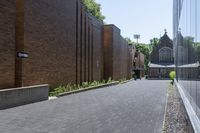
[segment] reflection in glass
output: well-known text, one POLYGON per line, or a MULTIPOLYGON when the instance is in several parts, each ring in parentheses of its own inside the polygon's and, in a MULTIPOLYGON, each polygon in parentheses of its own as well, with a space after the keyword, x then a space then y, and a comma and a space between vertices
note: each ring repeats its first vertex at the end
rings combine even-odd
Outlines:
POLYGON ((189 100, 200 119, 200 68, 199 64, 200 58, 200 0, 174 0, 174 33, 174 44, 175 49, 174 53, 175 57, 176 71, 177 76, 176 77, 179 83, 182 87, 189 100))

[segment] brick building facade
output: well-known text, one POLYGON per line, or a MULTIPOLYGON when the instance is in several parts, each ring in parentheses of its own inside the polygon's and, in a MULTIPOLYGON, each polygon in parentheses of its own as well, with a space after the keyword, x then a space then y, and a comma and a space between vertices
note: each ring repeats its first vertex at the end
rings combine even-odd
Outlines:
POLYGON ((52 89, 60 85, 73 84, 81 84, 82 82, 98 80, 99 81, 110 77, 116 80, 123 78, 131 78, 131 61, 132 55, 125 40, 121 37, 119 29, 115 25, 106 26, 100 21, 88 13, 83 5, 79 0, 59 0, 59 2, 54 0, 2 0, 0 3, 0 50, 1 59, 0 70, 1 75, 0 80, 0 88, 2 89, 6 88, 44 84, 49 84, 52 89), (17 57, 17 52, 24 52, 28 53, 28 58, 24 59, 17 57), (114 30, 106 30, 106 27, 108 27, 114 30), (110 54, 109 51, 113 51, 110 54), (110 37, 113 39, 108 39, 110 37))
POLYGON ((131 54, 132 54, 130 50, 129 52, 129 46, 127 42, 121 37, 120 33, 120 29, 119 29, 114 25, 104 25, 104 71, 104 78, 107 79, 110 77, 111 77, 115 80, 117 80, 125 78, 130 78, 130 74, 131 72, 130 70, 131 66, 130 62, 131 62, 130 58, 132 58, 131 54))
POLYGON ((12 0, 2 0, 4 1, 0 1, 0 31, 1 29, 0 36, 0 63, 1 61, 0 68, 0 88, 5 88, 14 87, 15 85, 15 41, 15 28, 16 10, 16 2, 12 0))
POLYGON ((173 43, 171 39, 168 36, 166 31, 165 34, 160 38, 159 43, 159 44, 155 46, 150 56, 149 71, 149 78, 152 79, 168 79, 170 71, 173 71, 175 66, 174 65, 173 47, 173 43))
POLYGON ((143 53, 137 51, 136 50, 134 54, 133 67, 133 76, 134 74, 137 78, 141 78, 144 77, 145 71, 144 69, 145 57, 143 53))

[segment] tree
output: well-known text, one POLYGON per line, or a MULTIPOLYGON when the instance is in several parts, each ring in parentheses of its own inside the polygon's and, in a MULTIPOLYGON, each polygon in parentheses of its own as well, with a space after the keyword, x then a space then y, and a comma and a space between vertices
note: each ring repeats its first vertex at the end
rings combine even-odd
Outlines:
POLYGON ((138 51, 144 54, 145 56, 145 60, 144 64, 145 70, 145 74, 149 73, 148 72, 148 67, 150 55, 149 45, 148 44, 144 44, 140 43, 135 45, 137 51, 138 51))
POLYGON ((145 74, 149 73, 148 72, 148 66, 150 55, 150 51, 149 44, 142 43, 138 43, 138 44, 130 39, 131 38, 126 37, 125 39, 128 43, 130 45, 134 45, 137 51, 138 51, 144 54, 145 58, 145 60, 144 64, 145 74))
POLYGON ((87 7, 86 8, 88 11, 89 12, 98 19, 102 21, 105 19, 105 16, 102 15, 101 9, 101 5, 95 2, 97 1, 93 0, 82 0, 83 4, 87 7))
POLYGON ((200 43, 198 41, 196 44, 195 42, 195 47, 197 56, 197 60, 200 61, 200 43))
POLYGON ((125 38, 125 39, 129 45, 132 44, 134 44, 134 42, 128 37, 125 38))
POLYGON ((150 48, 149 46, 150 52, 152 52, 155 46, 158 45, 159 41, 159 39, 157 38, 152 38, 154 39, 150 39, 150 48))

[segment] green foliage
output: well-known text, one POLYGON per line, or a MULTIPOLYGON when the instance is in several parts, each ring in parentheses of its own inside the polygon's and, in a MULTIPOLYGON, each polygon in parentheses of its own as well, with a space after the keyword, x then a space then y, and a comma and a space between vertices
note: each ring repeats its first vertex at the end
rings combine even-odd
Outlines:
POLYGON ((107 82, 108 83, 109 83, 113 81, 111 77, 110 76, 107 82))
POLYGON ((156 45, 158 45, 159 41, 159 39, 158 38, 154 38, 150 40, 150 48, 149 46, 150 53, 151 53, 156 45))
POLYGON ((196 43, 195 46, 196 53, 197 55, 198 61, 200 61, 200 43, 196 43))
POLYGON ((123 83, 127 81, 127 79, 125 78, 123 78, 118 81, 121 83, 123 83))
POLYGON ((145 61, 144 65, 145 69, 145 74, 149 73, 148 72, 148 65, 150 57, 150 52, 149 45, 148 44, 144 44, 140 43, 135 45, 137 51, 139 51, 145 55, 145 61))
POLYGON ((129 44, 134 44, 134 42, 128 37, 125 38, 125 39, 128 43, 129 44))
POLYGON ((194 42, 194 38, 190 36, 186 36, 188 37, 184 37, 183 40, 183 44, 188 45, 192 45, 194 42))
POLYGON ((99 86, 102 85, 113 82, 114 81, 110 78, 109 77, 108 81, 103 80, 102 82, 98 81, 88 82, 83 82, 82 85, 75 85, 75 84, 73 85, 69 84, 65 86, 60 86, 56 88, 49 92, 49 96, 58 96, 60 94, 67 92, 69 92, 77 90, 86 88, 99 86))
POLYGON ((69 85, 64 86, 60 86, 49 92, 49 96, 57 96, 62 93, 67 92, 68 92, 80 89, 80 86, 68 84, 69 85))
POLYGON ((135 45, 137 51, 139 51, 144 54, 144 55, 149 57, 149 46, 146 44, 138 43, 140 44, 135 45))
POLYGON ((93 0, 82 0, 83 4, 87 7, 86 8, 88 11, 89 12, 98 19, 102 21, 105 19, 105 16, 102 15, 101 9, 101 5, 95 2, 97 1, 93 0))
POLYGON ((183 38, 183 42, 181 43, 183 43, 183 47, 186 47, 189 51, 189 52, 197 54, 195 55, 197 56, 193 58, 196 58, 197 61, 200 61, 200 42, 195 42, 193 37, 188 36, 183 38))
POLYGON ((176 76, 176 75, 175 71, 171 71, 169 74, 170 80, 174 80, 176 76))
POLYGON ((136 50, 144 54, 145 58, 145 64, 144 65, 145 69, 144 67, 145 71, 145 74, 149 73, 148 72, 148 65, 150 57, 150 48, 149 44, 142 43, 138 43, 138 44, 131 40, 130 38, 126 37, 125 40, 129 43, 127 44, 131 44, 135 46, 136 50))

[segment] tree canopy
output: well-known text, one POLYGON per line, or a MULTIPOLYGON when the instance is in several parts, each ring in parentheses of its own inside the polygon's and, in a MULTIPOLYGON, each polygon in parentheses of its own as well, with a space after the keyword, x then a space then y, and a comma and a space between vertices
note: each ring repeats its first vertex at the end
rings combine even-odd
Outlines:
POLYGON ((150 47, 150 52, 152 52, 155 46, 158 45, 159 41, 159 39, 157 38, 152 38, 154 39, 150 39, 150 45, 149 49, 150 47))
POLYGON ((149 73, 148 72, 148 66, 150 58, 150 53, 149 44, 146 44, 140 43, 135 45, 137 51, 138 51, 144 54, 145 56, 145 60, 144 64, 145 70, 145 74, 149 73))
POLYGON ((101 5, 99 4, 94 0, 82 0, 83 4, 87 7, 86 8, 88 11, 89 12, 98 19, 102 21, 105 19, 105 16, 102 15, 101 9, 101 5))
POLYGON ((128 43, 129 44, 134 44, 134 42, 128 37, 125 38, 125 39, 128 43))
POLYGON ((151 45, 143 43, 138 43, 138 44, 130 39, 131 38, 126 37, 125 39, 128 43, 130 45, 134 45, 137 51, 138 51, 144 54, 145 56, 145 61, 144 65, 145 69, 145 74, 149 73, 148 72, 148 66, 150 55, 150 47, 149 46, 151 45))

